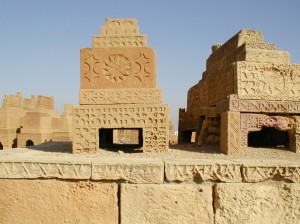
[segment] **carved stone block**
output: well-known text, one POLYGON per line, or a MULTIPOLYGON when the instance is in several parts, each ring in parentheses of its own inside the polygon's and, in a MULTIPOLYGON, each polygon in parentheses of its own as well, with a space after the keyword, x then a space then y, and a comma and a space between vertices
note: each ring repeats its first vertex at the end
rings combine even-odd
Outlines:
POLYGON ((80 104, 83 105, 109 104, 151 104, 162 103, 162 90, 155 88, 143 88, 139 89, 118 89, 120 90, 114 89, 80 89, 80 104))
POLYGON ((94 48, 97 47, 143 47, 147 45, 146 35, 139 34, 139 28, 137 24, 137 19, 106 19, 106 25, 100 28, 100 36, 92 36, 92 43, 94 48))
POLYGON ((71 179, 90 179, 91 175, 91 164, 89 163, 73 162, 75 163, 65 162, 39 162, 19 160, 19 162, 17 159, 13 161, 6 161, 4 160, 0 161, 0 178, 10 178, 8 179, 15 178, 50 178, 71 179))
POLYGON ((274 100, 279 100, 300 101, 300 65, 280 64, 263 63, 245 62, 236 62, 237 89, 237 93, 240 99, 251 99, 274 100))
POLYGON ((163 183, 164 179, 164 164, 162 160, 148 159, 119 159, 113 158, 115 159, 110 159, 100 160, 98 159, 92 162, 92 180, 120 180, 127 181, 131 183, 163 183))
POLYGON ((121 184, 120 216, 123 224, 132 223, 172 223, 176 224, 187 223, 203 223, 214 224, 214 216, 212 202, 212 186, 184 185, 165 185, 141 184, 137 185, 133 184, 121 184))
POLYGON ((239 99, 237 95, 235 94, 231 94, 228 99, 221 102, 217 104, 217 110, 220 112, 226 111, 231 110, 229 111, 250 112, 256 112, 275 113, 279 113, 300 114, 300 102, 296 101, 290 101, 268 100, 260 100, 252 99, 254 100, 243 99, 239 99))
POLYGON ((121 48, 118 47, 114 48, 87 48, 81 49, 81 89, 97 89, 132 88, 154 88, 156 85, 156 68, 155 53, 153 49, 145 47, 133 48, 121 48))
POLYGON ((122 105, 83 105, 75 107, 74 112, 74 129, 73 152, 75 153, 87 151, 96 151, 99 147, 99 129, 104 128, 142 128, 143 144, 143 151, 167 151, 169 142, 169 109, 167 105, 163 104, 154 104, 150 105, 144 104, 124 104, 122 105))
POLYGON ((242 178, 241 177, 241 171, 240 173, 241 164, 222 160, 215 161, 213 162, 205 160, 165 160, 165 169, 166 177, 167 181, 178 181, 182 182, 187 181, 198 181, 203 182, 207 181, 228 182, 241 182, 242 178))
MULTIPOLYGON (((248 136, 249 132, 258 131, 259 131, 264 127, 272 127, 278 129, 276 130, 284 131, 288 131, 289 135, 289 146, 292 151, 296 151, 300 149, 296 146, 298 141, 294 141, 296 135, 295 135, 297 127, 295 126, 295 122, 293 118, 292 117, 284 116, 270 116, 263 114, 259 114, 241 113, 241 149, 245 150, 248 146, 248 136)), ((268 139, 263 140, 266 141, 270 139, 268 139)))
POLYGON ((281 162, 277 161, 276 160, 277 163, 270 164, 267 162, 262 163, 258 164, 249 164, 245 163, 242 168, 243 181, 246 182, 259 182, 271 180, 283 180, 290 181, 294 183, 300 183, 300 164, 298 163, 291 163, 281 164, 281 162))
POLYGON ((229 111, 227 112, 223 112, 221 115, 221 124, 220 145, 220 150, 222 153, 229 154, 235 154, 237 153, 242 149, 240 148, 241 144, 241 136, 240 131, 241 127, 240 114, 239 112, 233 112, 229 111))

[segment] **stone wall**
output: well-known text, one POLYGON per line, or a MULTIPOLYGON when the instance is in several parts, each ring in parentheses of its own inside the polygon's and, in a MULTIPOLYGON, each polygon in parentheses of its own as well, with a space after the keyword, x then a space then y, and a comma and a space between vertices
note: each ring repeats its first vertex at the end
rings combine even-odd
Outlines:
POLYGON ((39 157, 39 161, 16 156, 4 155, 0 160, 0 223, 32 223, 32 219, 37 223, 223 223, 297 223, 300 219, 300 165, 298 161, 273 160, 245 160, 171 159, 129 158, 101 158, 97 157, 81 158, 68 157, 45 158, 39 157))

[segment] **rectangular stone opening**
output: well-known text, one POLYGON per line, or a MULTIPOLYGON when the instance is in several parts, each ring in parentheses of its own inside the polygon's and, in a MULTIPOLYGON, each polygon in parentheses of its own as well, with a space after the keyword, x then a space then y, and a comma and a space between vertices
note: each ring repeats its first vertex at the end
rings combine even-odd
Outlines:
POLYGON ((132 149, 133 151, 140 150, 143 146, 143 129, 141 128, 103 128, 99 129, 99 148, 103 149, 107 149, 113 151, 117 151, 121 150, 123 151, 130 152, 132 149))
POLYGON ((189 130, 187 131, 182 131, 181 138, 181 142, 179 143, 195 143, 196 133, 196 131, 194 130, 189 130))
POLYGON ((263 128, 259 131, 248 132, 248 146, 251 147, 276 148, 289 148, 289 135, 288 131, 284 131, 278 130, 273 127, 261 127, 263 128))

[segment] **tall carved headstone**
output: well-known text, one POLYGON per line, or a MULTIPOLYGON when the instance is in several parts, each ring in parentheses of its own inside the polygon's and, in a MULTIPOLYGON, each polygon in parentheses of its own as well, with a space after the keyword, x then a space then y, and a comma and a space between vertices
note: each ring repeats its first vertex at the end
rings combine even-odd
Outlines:
POLYGON ((73 153, 88 152, 95 151, 99 148, 108 148, 114 145, 114 132, 120 129, 138 131, 139 145, 144 151, 167 151, 169 142, 169 110, 168 105, 162 103, 162 91, 156 87, 156 63, 155 52, 152 48, 147 47, 146 36, 139 34, 139 30, 136 19, 107 19, 105 26, 100 28, 100 35, 92 38, 93 48, 83 48, 80 52, 81 57, 80 82, 80 106, 75 107, 74 112, 74 122, 73 153))
POLYGON ((255 30, 242 30, 224 44, 217 44, 212 47, 212 53, 207 60, 206 69, 199 83, 190 88, 188 92, 187 109, 179 109, 179 142, 188 142, 192 131, 196 131, 196 140, 197 144, 210 143, 213 138, 216 143, 220 142, 220 151, 229 154, 237 153, 252 145, 276 147, 288 145, 289 149, 295 152, 300 152, 300 131, 299 127, 300 105, 300 64, 290 64, 290 57, 288 52, 278 51, 275 45, 264 43, 262 34, 255 30), (219 126, 217 125, 219 118, 219 126))

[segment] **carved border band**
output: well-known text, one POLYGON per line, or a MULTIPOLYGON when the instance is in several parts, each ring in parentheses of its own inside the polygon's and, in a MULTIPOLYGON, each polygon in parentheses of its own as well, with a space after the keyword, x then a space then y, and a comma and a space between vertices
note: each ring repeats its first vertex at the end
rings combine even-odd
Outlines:
POLYGON ((91 163, 78 163, 80 162, 72 163, 38 162, 15 161, 0 161, 0 178, 50 178, 73 179, 90 179, 91 175, 91 163))
POLYGON ((126 104, 130 103, 134 104, 157 103, 162 103, 162 90, 155 88, 147 88, 143 89, 123 89, 119 90, 115 89, 80 89, 80 105, 87 105, 92 104, 90 105, 101 104, 126 104))

